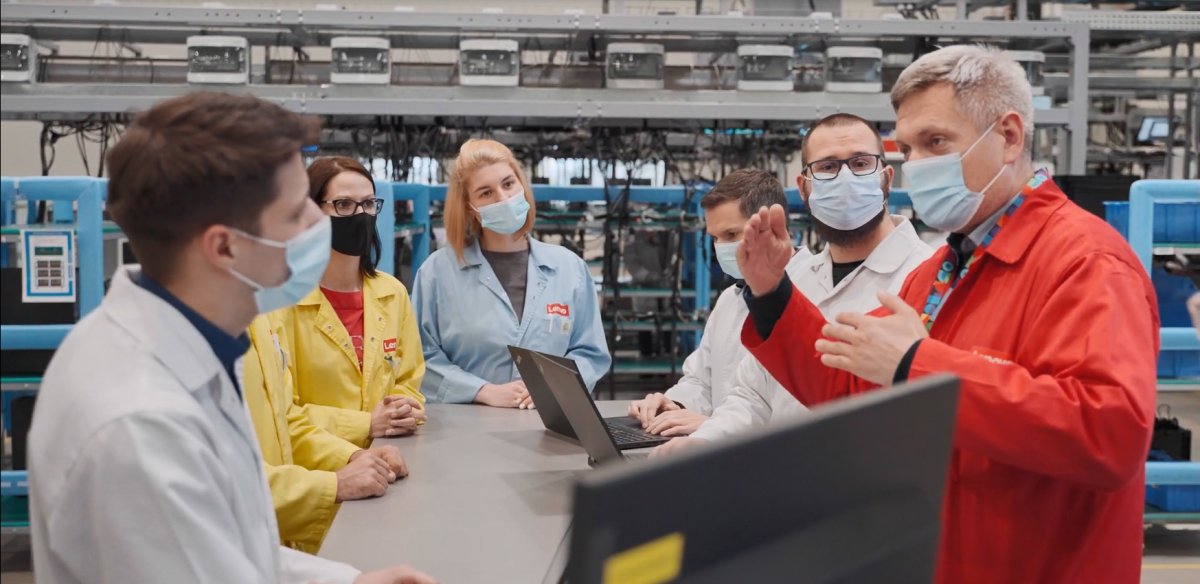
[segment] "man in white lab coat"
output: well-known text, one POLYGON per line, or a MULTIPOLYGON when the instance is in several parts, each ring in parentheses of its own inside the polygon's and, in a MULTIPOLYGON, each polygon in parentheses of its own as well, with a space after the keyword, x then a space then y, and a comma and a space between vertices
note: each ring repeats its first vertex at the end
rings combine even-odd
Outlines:
MULTIPOLYGON (((727 393, 733 388, 736 369, 743 357, 750 357, 740 342, 740 330, 749 310, 741 297, 742 286, 736 260, 736 250, 748 217, 763 206, 788 205, 785 191, 773 174, 763 171, 744 169, 729 174, 715 185, 700 201, 705 213, 707 233, 715 240, 716 258, 723 271, 738 282, 724 290, 717 300, 707 320, 700 345, 684 362, 682 379, 665 393, 655 393, 630 404, 629 415, 640 420, 648 432, 667 437, 688 435, 701 426, 725 400, 727 393)), ((798 248, 788 267, 798 266, 812 255, 805 249, 798 248)), ((803 410, 800 404, 788 394, 789 401, 782 406, 803 410)))
MULTIPOLYGON (((797 180, 801 195, 809 209, 816 231, 826 243, 824 250, 798 263, 794 260, 785 268, 798 289, 830 320, 842 312, 864 313, 879 307, 878 290, 898 293, 908 274, 932 254, 934 250, 920 240, 908 218, 889 214, 887 201, 894 170, 885 163, 880 134, 867 120, 848 114, 834 114, 812 125, 800 153, 804 168, 797 180)), ((724 401, 688 439, 675 439, 659 448, 655 455, 718 440, 802 410, 793 396, 780 386, 752 356, 745 356, 737 366, 733 387, 726 392, 724 401)), ((740 341, 740 329, 728 334, 740 341)))
POLYGON ((353 568, 282 547, 258 444, 241 392, 241 359, 248 346, 245 331, 255 315, 292 304, 316 287, 329 256, 329 221, 308 196, 307 176, 299 151, 318 138, 318 123, 252 97, 215 93, 195 93, 160 103, 140 116, 109 154, 108 210, 127 236, 142 265, 117 272, 106 299, 65 337, 46 373, 29 438, 30 503, 34 565, 39 583, 348 583, 426 584, 434 581, 404 565, 366 575, 353 568))

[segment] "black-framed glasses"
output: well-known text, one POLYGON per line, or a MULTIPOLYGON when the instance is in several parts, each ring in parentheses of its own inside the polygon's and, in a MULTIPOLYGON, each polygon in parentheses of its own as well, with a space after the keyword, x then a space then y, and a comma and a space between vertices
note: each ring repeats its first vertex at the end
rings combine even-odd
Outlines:
POLYGON ((382 211, 384 204, 384 200, 377 198, 373 198, 362 201, 357 201, 350 199, 343 198, 330 201, 326 201, 321 204, 326 205, 332 205, 336 214, 340 216, 350 216, 356 214, 361 207, 364 212, 370 215, 377 215, 382 211))
POLYGON ((882 167, 883 155, 860 155, 844 159, 827 159, 811 162, 804 167, 808 175, 815 180, 826 181, 836 178, 844 164, 856 176, 866 176, 874 174, 882 167))

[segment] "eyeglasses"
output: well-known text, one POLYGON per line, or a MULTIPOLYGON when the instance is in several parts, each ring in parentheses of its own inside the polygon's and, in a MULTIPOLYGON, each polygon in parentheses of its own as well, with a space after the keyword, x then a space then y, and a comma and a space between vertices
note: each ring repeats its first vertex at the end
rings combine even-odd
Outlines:
POLYGON ((811 178, 822 181, 832 180, 837 177, 843 165, 847 166, 855 176, 866 176, 874 174, 881 168, 882 155, 860 155, 851 158, 843 159, 828 159, 815 161, 806 165, 805 169, 811 178))
POLYGON ((336 214, 340 216, 349 216, 357 214, 359 207, 367 214, 376 215, 383 210, 384 202, 382 199, 372 198, 360 202, 349 199, 339 199, 323 202, 322 205, 332 205, 336 214))

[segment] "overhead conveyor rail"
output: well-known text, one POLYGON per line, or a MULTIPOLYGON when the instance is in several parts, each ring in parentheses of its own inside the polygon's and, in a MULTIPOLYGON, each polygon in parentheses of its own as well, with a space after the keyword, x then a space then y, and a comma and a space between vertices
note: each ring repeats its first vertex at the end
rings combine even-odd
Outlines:
MULTIPOLYGON (((483 34, 525 41, 525 51, 587 51, 587 47, 634 39, 664 45, 666 52, 732 52, 749 40, 802 46, 830 39, 873 39, 889 53, 911 53, 915 42, 975 41, 1041 43, 1064 40, 1071 49, 1069 105, 1036 112, 1035 124, 1066 127, 1071 137, 1059 167, 1083 175, 1086 163, 1089 30, 1085 24, 1059 22, 817 19, 788 17, 593 15, 539 15, 318 10, 107 6, 63 6, 13 3, 0 14, 0 29, 7 33, 27 34, 37 39, 129 43, 183 43, 193 34, 235 34, 258 46, 328 46, 330 39, 341 34, 366 34, 389 39, 395 49, 456 49, 463 35, 483 34)), ((252 93, 299 112, 329 116, 456 116, 477 118, 529 118, 595 125, 623 121, 711 121, 736 125, 766 121, 807 122, 838 112, 851 113, 882 124, 896 120, 887 95, 787 92, 779 93, 724 90, 675 90, 654 92, 562 86, 497 88, 397 85, 374 87, 257 84, 239 87, 207 86, 211 89, 252 93)), ((0 119, 76 120, 94 113, 126 113, 196 88, 178 83, 136 83, 90 84, 49 83, 45 84, 5 84, 0 90, 0 119)))

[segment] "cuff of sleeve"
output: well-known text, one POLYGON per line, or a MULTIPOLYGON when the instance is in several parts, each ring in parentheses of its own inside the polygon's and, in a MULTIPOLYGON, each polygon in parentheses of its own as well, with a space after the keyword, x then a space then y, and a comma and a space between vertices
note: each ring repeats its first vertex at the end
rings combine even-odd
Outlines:
POLYGON ((919 347, 924 339, 919 339, 911 345, 902 358, 893 376, 893 384, 904 383, 908 381, 912 367, 913 362, 917 354, 919 347))
POLYGON ((333 446, 333 453, 330 457, 332 460, 341 461, 333 468, 320 469, 335 472, 339 470, 349 463, 350 458, 354 453, 359 451, 361 448, 347 441, 339 441, 338 445, 333 446))
POLYGON ((472 403, 479 391, 487 382, 482 379, 464 372, 456 374, 444 378, 438 389, 437 396, 433 402, 459 404, 472 403))
POLYGON ((347 441, 353 446, 364 448, 369 446, 370 438, 371 412, 344 410, 338 420, 338 435, 347 441))
POLYGON ((794 288, 786 271, 778 286, 771 292, 756 298, 748 286, 744 290, 743 295, 756 331, 763 341, 768 339, 775 325, 786 311, 794 288))

